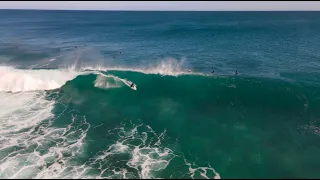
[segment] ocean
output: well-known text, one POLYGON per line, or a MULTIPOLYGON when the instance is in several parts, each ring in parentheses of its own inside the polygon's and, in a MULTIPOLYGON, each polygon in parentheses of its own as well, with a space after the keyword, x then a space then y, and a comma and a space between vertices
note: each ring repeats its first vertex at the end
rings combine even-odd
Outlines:
POLYGON ((213 179, 234 178, 320 178, 320 12, 182 12, 74 11, 4 10, 0 11, 0 178, 177 178, 213 179), (132 83, 136 84, 136 89, 131 88, 132 83))

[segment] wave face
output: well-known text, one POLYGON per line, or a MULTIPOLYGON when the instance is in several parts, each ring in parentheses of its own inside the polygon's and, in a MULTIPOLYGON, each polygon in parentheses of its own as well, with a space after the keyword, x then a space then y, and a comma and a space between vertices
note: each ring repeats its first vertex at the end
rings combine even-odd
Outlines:
MULTIPOLYGON (((16 78, 20 77, 19 81, 4 82, 10 91, 5 90, 0 92, 1 97, 6 103, 1 105, 0 119, 1 123, 1 137, 0 162, 1 178, 171 178, 219 178, 229 171, 228 166, 223 164, 222 158, 236 158, 238 153, 235 149, 242 147, 246 150, 244 156, 251 159, 246 161, 248 166, 256 164, 263 167, 267 163, 282 163, 281 149, 292 150, 292 155, 297 155, 294 150, 300 147, 291 138, 300 138, 300 144, 319 134, 316 119, 319 115, 319 95, 314 93, 318 91, 318 87, 311 86, 303 88, 293 83, 272 79, 230 76, 207 76, 196 74, 184 74, 177 76, 167 76, 139 72, 115 70, 101 71, 67 71, 55 69, 47 70, 27 70, 7 68, 4 76, 16 78), (138 85, 138 90, 134 91, 125 85, 126 78, 138 85), (263 159, 262 154, 271 153, 278 153, 278 159, 263 159), (42 85, 34 86, 28 75, 32 80, 41 79, 42 85), (45 86, 51 82, 57 82, 58 86, 45 86), (28 82, 33 89, 27 88, 28 82), (276 139, 271 135, 276 133, 276 139), (233 138, 235 133, 237 141, 233 138)), ((300 161, 291 161, 292 166, 299 166, 300 161)))
MULTIPOLYGON (((1 99, 8 103, 1 105, 0 121, 2 126, 0 130, 1 138, 0 160, 1 178, 140 178, 175 177, 188 178, 192 177, 199 178, 220 178, 219 174, 208 164, 201 166, 196 165, 194 161, 190 161, 177 146, 177 141, 168 136, 165 129, 161 132, 154 131, 147 123, 135 118, 129 118, 122 115, 116 117, 112 112, 106 120, 94 118, 100 113, 99 107, 92 115, 81 115, 82 109, 96 100, 98 104, 105 102, 99 96, 83 96, 79 94, 86 89, 93 93, 100 89, 100 93, 107 92, 115 88, 119 90, 135 92, 125 85, 130 86, 129 81, 105 72, 61 70, 56 69, 46 70, 27 70, 2 67, 3 77, 10 77, 12 81, 1 81, 1 87, 8 87, 0 91, 1 99), (172 171, 168 166, 178 167, 179 171, 172 171), (74 99, 69 93, 84 97, 74 99), (123 118, 123 122, 117 121, 123 118), (52 82, 56 82, 53 87, 52 82)), ((115 95, 110 97, 122 99, 115 95)), ((108 111, 113 109, 105 107, 108 111)))
POLYGON ((61 178, 113 178, 117 179, 150 178, 194 179, 245 178, 318 178, 320 162, 320 75, 319 70, 320 24, 318 12, 142 12, 46 11, 0 10, 0 178, 30 178, 38 179, 61 178))

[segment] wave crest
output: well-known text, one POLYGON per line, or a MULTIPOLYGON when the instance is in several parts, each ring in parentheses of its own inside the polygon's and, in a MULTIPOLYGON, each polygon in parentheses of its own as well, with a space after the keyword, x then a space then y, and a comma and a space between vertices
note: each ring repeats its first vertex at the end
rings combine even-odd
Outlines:
POLYGON ((84 66, 80 68, 83 72, 83 70, 102 71, 128 71, 139 72, 145 74, 157 74, 165 76, 175 76, 187 74, 198 75, 205 75, 202 73, 192 72, 190 69, 186 68, 185 61, 184 59, 180 60, 180 61, 176 59, 172 58, 166 58, 156 64, 150 64, 152 65, 134 67, 134 68, 115 66, 111 67, 99 66, 101 65, 93 66, 84 66))
POLYGON ((59 88, 63 85, 68 81, 73 79, 82 73, 70 70, 49 70, 45 69, 35 70, 27 70, 17 69, 10 67, 0 67, 0 91, 11 92, 35 91, 38 90, 50 90, 59 88))
POLYGON ((81 71, 72 69, 45 69, 31 70, 17 69, 10 67, 0 67, 0 92, 14 92, 12 93, 21 92, 32 91, 51 90, 56 89, 61 87, 68 81, 72 80, 78 76, 81 75, 95 74, 98 75, 94 83, 94 87, 105 89, 122 87, 122 83, 130 87, 132 82, 128 80, 124 79, 111 75, 106 75, 100 72, 96 71, 81 71))

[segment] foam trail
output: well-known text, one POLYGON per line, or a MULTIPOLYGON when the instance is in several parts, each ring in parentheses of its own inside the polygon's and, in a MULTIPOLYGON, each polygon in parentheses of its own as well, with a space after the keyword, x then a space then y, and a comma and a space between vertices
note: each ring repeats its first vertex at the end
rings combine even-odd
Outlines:
MULTIPOLYGON (((122 82, 126 85, 131 88, 131 84, 134 83, 128 80, 124 79, 123 79, 113 75, 106 75, 100 72, 97 72, 93 73, 98 75, 98 76, 95 82, 95 87, 104 88, 109 88, 120 87, 120 85, 116 83, 117 84, 113 85, 108 82, 103 78, 112 78, 117 82, 121 81, 122 82)), ((136 85, 131 89, 136 90, 137 90, 136 85)))
MULTIPOLYGON (((121 86, 121 84, 119 84, 119 82, 116 78, 114 82, 111 82, 107 80, 109 79, 104 76, 100 75, 98 75, 94 83, 94 86, 98 88, 106 89, 113 88, 117 88, 121 86)), ((112 78, 114 79, 113 76, 112 78)))
POLYGON ((56 60, 56 58, 52 58, 48 61, 51 62, 56 60))

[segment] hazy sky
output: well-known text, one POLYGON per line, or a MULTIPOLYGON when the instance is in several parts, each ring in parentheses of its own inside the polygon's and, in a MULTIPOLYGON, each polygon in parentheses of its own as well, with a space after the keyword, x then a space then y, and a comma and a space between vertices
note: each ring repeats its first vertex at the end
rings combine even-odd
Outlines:
POLYGON ((36 1, 0 1, 0 9, 38 9, 77 10, 202 10, 207 11, 214 10, 212 11, 221 10, 219 11, 228 10, 295 10, 320 10, 320 2, 314 1, 299 1, 301 2, 293 1, 289 2, 283 1, 244 1, 240 2, 234 1, 188 1, 182 2, 184 1, 148 1, 150 2, 144 1, 81 1, 77 2, 73 1, 42 1, 44 2, 36 1))

